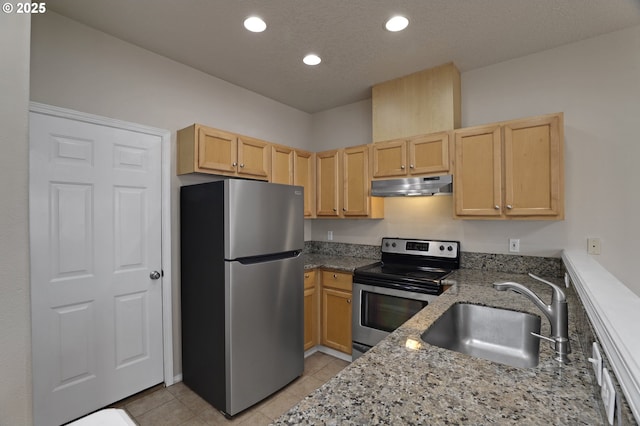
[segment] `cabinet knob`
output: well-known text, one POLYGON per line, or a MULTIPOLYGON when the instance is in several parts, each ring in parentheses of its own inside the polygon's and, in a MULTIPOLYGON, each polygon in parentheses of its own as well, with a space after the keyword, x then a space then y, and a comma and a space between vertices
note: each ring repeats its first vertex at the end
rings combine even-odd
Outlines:
POLYGON ((309 278, 309 274, 304 274, 304 278, 309 278))
POLYGON ((231 164, 233 165, 231 166, 236 167, 237 165, 237 163, 235 162, 231 164))
POLYGON ((335 212, 338 210, 335 208, 331 209, 335 212))
POLYGON ((241 163, 240 166, 242 168, 244 168, 245 164, 244 166, 244 163, 241 163))
POLYGON ((337 279, 337 275, 335 274, 333 274, 333 278, 336 279, 337 279))
POLYGON ((401 169, 404 170, 405 169, 405 165, 401 165, 401 169))
POLYGON ((411 169, 414 169, 414 165, 412 163, 410 166, 411 169))
POLYGON ((495 210, 499 210, 500 209, 499 205, 495 205, 494 208, 495 210))
POLYGON ((507 207, 506 205, 507 209, 512 209, 513 208, 512 205, 507 205, 507 207))
POLYGON ((345 212, 348 210, 346 208, 342 208, 342 211, 345 212))
POLYGON ((351 304, 351 299, 347 299, 347 303, 350 304, 351 304))

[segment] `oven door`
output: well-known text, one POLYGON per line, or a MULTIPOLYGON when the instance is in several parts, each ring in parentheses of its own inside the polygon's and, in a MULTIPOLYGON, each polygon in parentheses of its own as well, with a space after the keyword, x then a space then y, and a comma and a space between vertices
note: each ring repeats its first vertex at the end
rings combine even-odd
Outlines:
POLYGON ((353 298, 352 333, 353 346, 356 350, 353 356, 354 361, 362 353, 379 342, 435 299, 438 296, 413 292, 392 288, 362 284, 355 282, 353 286, 353 298))

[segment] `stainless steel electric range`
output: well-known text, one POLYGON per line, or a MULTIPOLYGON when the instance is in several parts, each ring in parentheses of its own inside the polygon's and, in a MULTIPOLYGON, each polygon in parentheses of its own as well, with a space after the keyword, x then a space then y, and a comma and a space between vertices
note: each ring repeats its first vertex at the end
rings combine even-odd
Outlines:
POLYGON ((456 241, 431 240, 396 238, 383 238, 381 248, 381 261, 376 263, 358 268, 354 271, 353 294, 352 338, 353 342, 352 353, 353 361, 359 357, 436 298, 443 290, 442 281, 454 270, 460 267, 460 242, 456 241))

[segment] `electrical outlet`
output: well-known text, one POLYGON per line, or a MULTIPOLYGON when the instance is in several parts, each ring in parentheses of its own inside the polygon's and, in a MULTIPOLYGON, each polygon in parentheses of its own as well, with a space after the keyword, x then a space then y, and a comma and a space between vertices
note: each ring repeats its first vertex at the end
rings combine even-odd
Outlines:
POLYGON ((592 363, 593 369, 595 374, 596 380, 599 386, 602 386, 602 357, 600 351, 599 345, 595 342, 593 342, 592 347, 592 357, 587 360, 592 363))
POLYGON ((603 401, 605 410, 609 424, 613 425, 614 414, 615 408, 615 402, 616 396, 614 387, 608 370, 605 367, 602 374, 603 376, 602 380, 601 397, 603 401))
POLYGON ((333 239, 333 231, 328 231, 327 234, 327 239, 328 241, 332 241, 333 239))
POLYGON ((518 239, 509 239, 509 252, 519 252, 520 250, 520 240, 518 239))
POLYGON ((600 255, 601 253, 601 242, 599 238, 588 238, 587 245, 588 243, 588 254, 595 255, 600 255))

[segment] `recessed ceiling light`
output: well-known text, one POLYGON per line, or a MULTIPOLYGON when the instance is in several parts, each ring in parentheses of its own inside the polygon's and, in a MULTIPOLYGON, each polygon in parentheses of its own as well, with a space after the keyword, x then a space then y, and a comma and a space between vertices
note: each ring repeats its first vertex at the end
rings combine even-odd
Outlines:
POLYGON ((244 25, 246 29, 252 32, 263 32, 266 28, 266 24, 261 18, 254 16, 250 17, 249 17, 244 21, 244 25))
POLYGON ((303 61, 305 64, 313 66, 313 65, 317 65, 321 62, 321 58, 318 56, 314 54, 309 54, 304 57, 303 61))
POLYGON ((391 18, 386 22, 385 27, 388 31, 395 32, 402 31, 407 27, 409 22, 407 18, 403 16, 398 15, 391 18))

